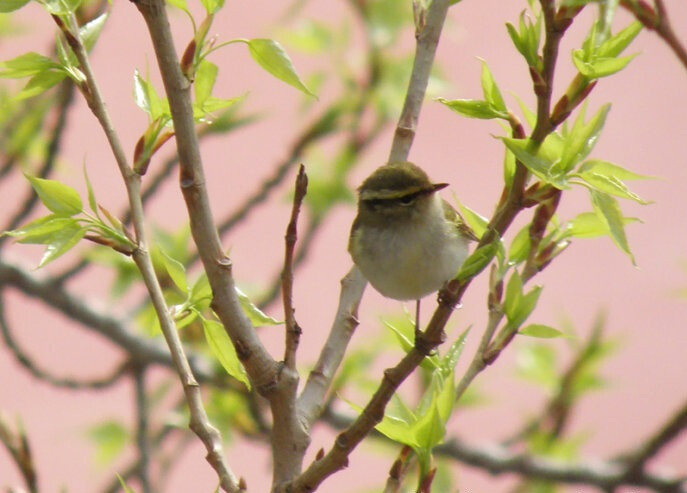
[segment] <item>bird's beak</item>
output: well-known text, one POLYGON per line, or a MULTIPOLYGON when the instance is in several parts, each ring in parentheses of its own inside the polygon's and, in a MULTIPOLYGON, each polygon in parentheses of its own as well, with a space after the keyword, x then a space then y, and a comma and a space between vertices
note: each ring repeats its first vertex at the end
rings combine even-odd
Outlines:
POLYGON ((450 185, 447 183, 434 183, 436 184, 432 184, 430 190, 432 193, 440 190, 445 188, 450 185))

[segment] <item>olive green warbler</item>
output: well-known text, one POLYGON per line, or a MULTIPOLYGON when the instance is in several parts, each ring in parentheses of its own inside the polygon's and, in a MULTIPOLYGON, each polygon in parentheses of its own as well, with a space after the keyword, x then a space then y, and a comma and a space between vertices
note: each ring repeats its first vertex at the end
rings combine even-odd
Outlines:
POLYGON ((359 187, 357 215, 352 225, 348 248, 354 262, 371 285, 384 296, 399 300, 419 300, 425 296, 440 289, 446 282, 455 276, 468 253, 468 242, 477 238, 457 211, 436 193, 446 187, 448 183, 433 183, 421 168, 409 162, 393 162, 376 169, 359 187))

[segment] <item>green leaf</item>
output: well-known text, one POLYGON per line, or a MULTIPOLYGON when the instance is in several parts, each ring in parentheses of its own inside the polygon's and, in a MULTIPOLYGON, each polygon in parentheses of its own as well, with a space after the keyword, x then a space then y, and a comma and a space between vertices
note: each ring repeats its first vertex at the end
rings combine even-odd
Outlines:
POLYGON ((552 174, 552 162, 540 155, 539 153, 533 154, 530 148, 530 143, 529 139, 517 139, 506 137, 500 137, 506 146, 525 167, 536 176, 546 183, 548 183, 559 189, 564 189, 569 188, 565 175, 557 174, 552 174))
POLYGON ((283 323, 283 322, 267 315, 251 302, 247 295, 241 291, 237 286, 235 290, 239 300, 242 309, 254 326, 260 326, 279 325, 283 323))
MULTIPOLYGON (((388 406, 383 418, 375 427, 375 429, 393 441, 409 446, 415 449, 419 447, 415 435, 412 431, 412 425, 415 421, 415 418, 395 393, 391 400, 394 405, 388 406), (393 413, 394 409, 403 411, 400 413, 393 413)), ((363 410, 363 408, 346 399, 343 399, 350 407, 360 414, 363 410)))
POLYGON ((42 2, 50 14, 57 15, 65 15, 75 13, 78 8, 83 0, 42 0, 42 2))
POLYGON ((597 214, 606 224, 608 228, 609 235, 619 248, 629 256, 633 264, 635 264, 635 260, 628 243, 624 228, 625 220, 616 199, 607 194, 594 190, 590 190, 592 203, 597 214))
POLYGON ((94 191, 88 175, 87 170, 85 162, 83 168, 84 176, 87 188, 88 201, 90 209, 95 213, 98 218, 100 218, 96 199, 94 191))
POLYGON ((188 11, 187 3, 186 0, 166 0, 166 1, 169 5, 177 8, 184 11, 188 11))
POLYGON ((527 259, 530 251, 530 224, 523 226, 513 239, 509 251, 509 260, 515 264, 519 264, 527 259))
POLYGON ((9 236, 21 238, 17 241, 21 243, 32 244, 45 244, 49 243, 51 238, 58 232, 62 230, 80 228, 79 223, 74 219, 70 217, 59 216, 53 215, 49 215, 31 222, 19 229, 4 233, 9 236))
POLYGON ((606 161, 595 159, 590 159, 581 165, 579 169, 580 172, 593 172, 616 178, 620 180, 634 180, 657 179, 656 176, 638 174, 630 171, 618 165, 606 161))
POLYGON ((482 60, 482 65, 481 82, 484 98, 493 109, 500 113, 505 114, 507 119, 507 109, 501 93, 486 62, 482 60))
POLYGON ((101 33, 110 12, 106 12, 85 24, 79 28, 79 36, 85 48, 89 51, 92 49, 101 33))
POLYGON ((429 451, 434 447, 442 443, 446 433, 445 423, 442 419, 435 399, 430 407, 430 411, 419 418, 416 424, 413 428, 420 450, 429 451))
POLYGON ((500 246, 500 240, 496 240, 492 242, 476 249, 463 263, 457 276, 458 281, 462 281, 475 276, 485 268, 486 268, 497 253, 500 246))
POLYGON ((152 85, 145 79, 141 77, 137 69, 134 74, 134 100, 137 105, 150 116, 151 121, 162 119, 164 124, 171 119, 171 115, 168 102, 166 98, 160 98, 152 85))
POLYGON ((488 223, 488 219, 470 208, 464 205, 454 196, 455 202, 462 217, 478 238, 481 238, 486 231, 488 223))
POLYGON ((129 433, 122 423, 112 420, 108 420, 91 427, 87 431, 87 435, 96 445, 96 450, 95 459, 97 464, 102 466, 111 464, 123 451, 129 439, 129 433))
POLYGON ((519 334, 537 338, 553 338, 564 337, 563 333, 557 329, 554 328, 547 325, 537 324, 532 324, 520 329, 518 332, 519 334))
POLYGON ((3 0, 0 3, 0 13, 8 13, 20 9, 25 5, 31 0, 3 0))
POLYGON ((60 65, 49 58, 34 52, 29 52, 12 59, 4 62, 0 62, 0 78, 19 78, 28 77, 54 69, 60 68, 60 65))
POLYGON ((486 101, 479 100, 461 99, 447 100, 443 98, 437 98, 436 100, 449 108, 453 111, 469 118, 486 119, 491 119, 498 118, 507 119, 508 115, 495 109, 495 108, 486 101))
POLYGON ((578 71, 584 76, 589 79, 596 79, 609 76, 618 72, 624 69, 637 54, 619 58, 611 57, 597 57, 590 61, 584 60, 584 54, 581 49, 573 51, 573 61, 578 71))
POLYGON ((605 123, 610 108, 610 104, 606 104, 600 108, 598 112, 587 122, 584 121, 585 117, 585 108, 583 107, 575 121, 571 130, 564 136, 562 153, 560 161, 554 167, 557 173, 567 173, 590 154, 597 141, 605 123))
MULTIPOLYGON (((564 235, 566 237, 589 238, 610 235, 608 225, 601 215, 594 212, 586 212, 580 214, 570 221, 564 235)), ((639 219, 631 217, 623 217, 623 224, 628 224, 641 221, 639 219)))
POLYGON ((578 177, 583 180, 595 190, 619 197, 633 200, 644 205, 651 203, 646 201, 632 191, 620 180, 615 177, 593 172, 574 173, 572 176, 578 177))
POLYGON ((239 360, 234 347, 223 325, 219 322, 201 317, 201 321, 203 326, 206 340, 212 352, 229 375, 245 384, 250 389, 250 383, 245 370, 239 360))
POLYGON ((65 215, 72 216, 82 212, 82 203, 78 194, 73 188, 54 180, 44 179, 25 174, 25 176, 29 181, 43 204, 51 211, 59 215, 65 215))
POLYGON ((598 54, 603 57, 616 57, 625 50, 641 31, 643 26, 640 21, 635 21, 622 30, 605 41, 598 48, 598 54))
POLYGON ((27 83, 14 99, 18 101, 36 96, 42 94, 62 81, 67 77, 67 73, 60 70, 50 70, 41 72, 31 77, 27 83))
POLYGON ((248 46, 251 57, 264 69, 270 74, 297 89, 311 96, 315 96, 305 85, 296 71, 291 60, 279 43, 270 39, 255 38, 257 39, 244 40, 248 46))
POLYGON ((204 271, 191 288, 191 291, 189 297, 189 301, 196 309, 201 310, 208 307, 212 300, 213 293, 206 274, 204 271))
POLYGON ((169 276, 177 287, 184 293, 188 293, 188 286, 186 278, 186 272, 182 263, 169 256, 165 251, 160 248, 161 257, 166 270, 169 276))
POLYGON ((201 0, 201 2, 208 14, 213 14, 220 10, 224 6, 225 0, 201 0))
POLYGON ((551 344, 543 344, 539 343, 522 345, 517 354, 516 363, 519 376, 542 386, 549 390, 556 388, 559 384, 557 373, 556 360, 557 362, 556 354, 551 344))
POLYGON ((509 321, 515 318, 519 306, 520 306, 523 294, 523 287, 522 278, 516 269, 512 274, 506 286, 504 305, 504 311, 509 321))
POLYGON ((204 103, 212 94, 212 90, 216 81, 218 70, 217 65, 208 61, 207 59, 203 59, 197 67, 193 86, 195 98, 195 104, 202 108, 204 103))
POLYGON ((39 263, 38 268, 42 267, 59 257, 68 251, 80 241, 85 236, 87 229, 77 226, 62 229, 55 233, 50 237, 45 251, 39 263))
POLYGON ((445 378, 452 374, 459 359, 465 346, 465 342, 470 329, 468 328, 452 343, 447 352, 440 360, 440 369, 443 373, 445 378))

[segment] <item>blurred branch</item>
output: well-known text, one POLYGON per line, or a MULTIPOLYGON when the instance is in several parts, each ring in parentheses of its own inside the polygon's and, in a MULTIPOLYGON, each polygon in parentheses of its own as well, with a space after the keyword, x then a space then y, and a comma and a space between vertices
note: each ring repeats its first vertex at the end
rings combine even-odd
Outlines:
MULTIPOLYGON (((75 90, 74 89, 74 84, 68 80, 60 84, 57 96, 56 110, 56 118, 50 133, 51 133, 43 163, 36 173, 38 177, 43 178, 47 177, 51 172, 55 165, 66 127, 68 114, 72 104, 75 90)), ((33 188, 28 187, 28 195, 17 212, 12 215, 8 223, 0 229, 4 231, 12 230, 19 226, 31 213, 38 202, 38 197, 33 188)), ((7 236, 0 236, 0 246, 10 238, 7 236)))
POLYGON ((149 432, 149 409, 145 386, 146 366, 138 366, 134 368, 133 376, 135 391, 136 427, 136 447, 138 454, 138 466, 136 471, 142 493, 151 493, 150 476, 150 465, 151 443, 148 436, 149 432))
POLYGON ((687 69, 687 50, 675 33, 669 19, 666 7, 663 0, 654 0, 654 7, 650 6, 645 0, 620 0, 620 5, 630 11, 647 29, 655 31, 659 37, 663 40, 673 52, 685 69, 687 69))
MULTIPOLYGON (((111 386, 118 382, 130 369, 130 363, 126 361, 120 364, 112 371, 104 377, 86 380, 82 379, 66 378, 57 377, 40 367, 18 344, 14 339, 10 329, 9 324, 5 316, 5 304, 2 298, 3 292, 0 290, 0 332, 5 343, 20 365, 24 367, 31 375, 39 380, 44 381, 55 387, 66 388, 73 390, 97 390, 106 388, 111 386)), ((3 289, 6 286, 0 285, 3 289)))
POLYGON ((295 318, 295 310, 293 302, 293 288, 294 276, 293 272, 294 252, 297 239, 297 228, 298 218, 303 200, 307 192, 308 179, 303 165, 300 164, 296 181, 291 216, 285 234, 285 249, 283 270, 281 275, 282 283, 282 297, 285 316, 285 341, 284 364, 289 368, 295 371, 296 367, 296 354, 302 331, 295 318))
MULTIPOLYGON (((48 306, 56 310, 65 316, 80 323, 89 329, 101 335, 124 350, 132 361, 150 364, 157 364, 173 369, 172 357, 166 347, 147 337, 139 337, 129 331, 123 321, 96 311, 90 304, 63 288, 58 288, 48 280, 39 280, 22 269, 4 261, 0 260, 0 287, 12 287, 30 297, 39 299, 48 306)), ((194 372, 202 382, 216 382, 217 378, 200 357, 194 356, 189 361, 194 372)))
POLYGON ((25 431, 19 425, 16 432, 12 430, 4 413, 0 413, 0 441, 6 448, 10 456, 17 466, 29 492, 34 493, 38 493, 38 484, 35 467, 32 454, 25 431))
POLYGON ((555 462, 539 458, 523 453, 513 453, 500 446, 474 447, 454 438, 439 446, 435 450, 437 454, 453 458, 465 464, 487 471, 493 475, 508 473, 515 473, 528 478, 555 482, 563 484, 573 484, 594 486, 605 490, 624 485, 647 488, 664 493, 687 493, 687 480, 658 474, 642 472, 634 477, 627 477, 626 468, 615 462, 581 463, 574 465, 555 462))
MULTIPOLYGON (((628 454, 624 454, 620 460, 623 464, 626 470, 626 477, 630 480, 634 478, 640 477, 645 473, 645 469, 647 462, 657 455, 665 447, 687 429, 687 402, 685 402, 672 417, 665 422, 655 433, 638 446, 635 452, 628 454)), ((687 490, 687 483, 684 488, 687 490)))

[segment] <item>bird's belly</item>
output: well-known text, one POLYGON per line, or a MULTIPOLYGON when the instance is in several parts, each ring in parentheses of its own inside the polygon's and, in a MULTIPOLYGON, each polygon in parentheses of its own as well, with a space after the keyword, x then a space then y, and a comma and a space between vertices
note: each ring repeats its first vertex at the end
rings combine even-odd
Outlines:
POLYGON ((445 282, 455 276, 467 254, 467 242, 456 235, 448 235, 436 241, 436 231, 418 235, 414 234, 411 242, 407 235, 387 231, 381 233, 377 240, 364 246, 367 253, 362 260, 356 259, 359 268, 375 289, 385 296, 401 300, 419 299, 441 288, 445 282))

